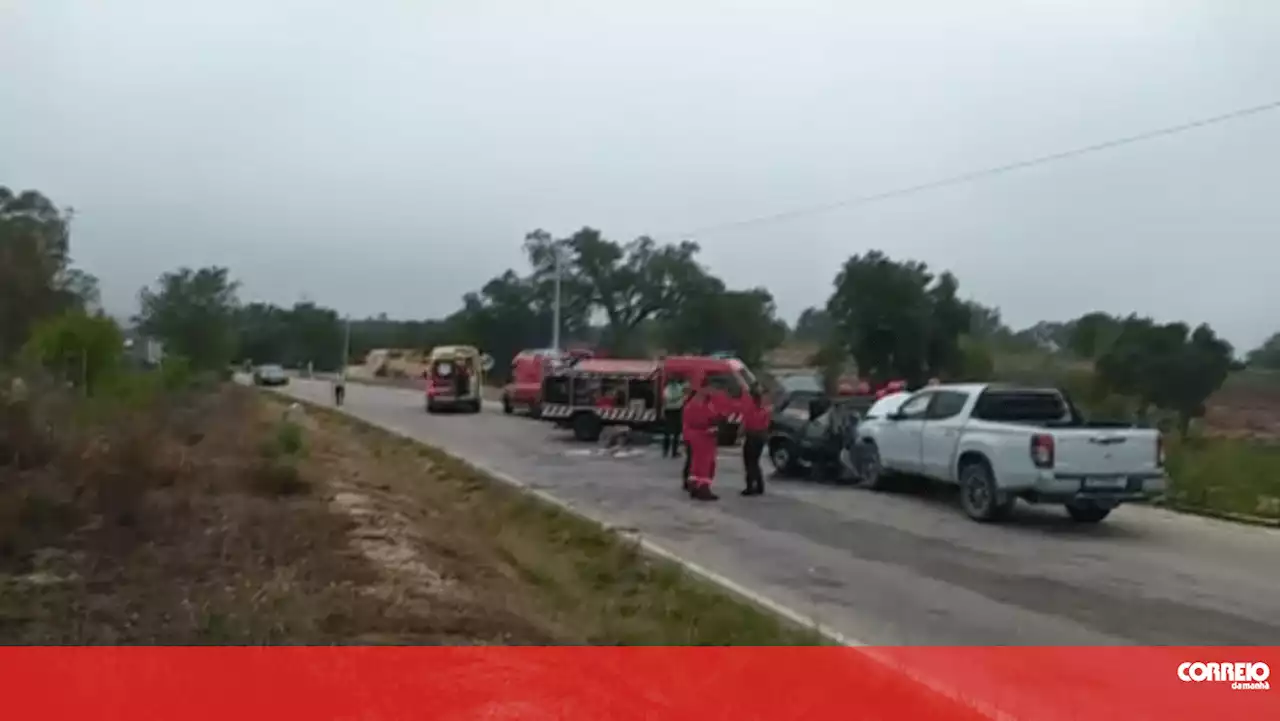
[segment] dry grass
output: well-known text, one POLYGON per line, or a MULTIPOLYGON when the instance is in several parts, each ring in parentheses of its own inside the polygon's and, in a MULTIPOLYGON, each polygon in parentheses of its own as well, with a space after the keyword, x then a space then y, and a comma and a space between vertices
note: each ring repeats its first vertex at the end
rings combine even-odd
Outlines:
POLYGON ((87 408, 55 393, 35 393, 29 403, 0 402, 0 643, 12 644, 663 643, 806 643, 816 638, 643 558, 619 540, 495 486, 481 475, 433 452, 324 414, 282 419, 283 407, 248 389, 233 387, 146 402, 87 408))
MULTIPOLYGON (((324 643, 361 640, 361 633, 399 630, 383 619, 384 605, 365 591, 378 578, 377 568, 348 550, 349 519, 330 510, 326 501, 295 487, 282 496, 271 474, 289 466, 285 461, 263 457, 259 442, 271 432, 273 420, 263 417, 258 399, 246 391, 227 389, 214 393, 113 410, 108 420, 77 420, 41 397, 25 415, 40 424, 51 414, 60 418, 54 451, 45 463, 0 469, 0 640, 5 643, 86 644, 324 643)), ((6 432, 17 424, 20 413, 10 405, 6 432)))

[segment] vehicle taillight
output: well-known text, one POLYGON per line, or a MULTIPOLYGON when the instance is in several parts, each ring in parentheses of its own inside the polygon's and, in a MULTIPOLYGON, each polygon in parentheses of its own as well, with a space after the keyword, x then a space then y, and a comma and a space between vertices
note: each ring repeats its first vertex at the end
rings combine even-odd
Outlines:
POLYGON ((1030 444, 1030 455, 1034 465, 1038 468, 1048 469, 1053 467, 1055 458, 1055 450, 1054 439, 1052 435, 1044 434, 1036 434, 1031 437, 1030 444))
POLYGON ((1162 468, 1165 466, 1166 458, 1166 452, 1162 435, 1157 435, 1156 452, 1156 463, 1157 467, 1162 468))

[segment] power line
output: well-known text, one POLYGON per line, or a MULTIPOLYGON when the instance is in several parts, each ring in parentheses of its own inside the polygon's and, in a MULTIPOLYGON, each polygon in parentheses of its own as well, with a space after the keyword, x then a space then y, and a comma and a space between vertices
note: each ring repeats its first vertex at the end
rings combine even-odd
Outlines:
POLYGON ((735 221, 705 226, 678 235, 685 239, 703 234, 753 225, 784 221, 789 219, 828 212, 838 209, 861 206, 945 187, 986 179, 995 176, 1164 137, 1280 109, 1279 100, 1181 124, 1025 160, 965 173, 938 180, 858 197, 735 221))

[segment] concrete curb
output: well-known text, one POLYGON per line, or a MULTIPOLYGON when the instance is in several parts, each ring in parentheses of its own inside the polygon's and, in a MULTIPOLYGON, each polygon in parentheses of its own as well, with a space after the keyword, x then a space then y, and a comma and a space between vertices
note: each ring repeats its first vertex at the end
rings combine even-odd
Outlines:
POLYGON ((1150 505, 1161 508, 1165 508, 1180 513, 1235 522, 1240 524, 1274 528, 1280 528, 1280 518, 1271 518, 1247 514, 1205 508, 1182 504, 1161 499, 1154 502, 1150 505))

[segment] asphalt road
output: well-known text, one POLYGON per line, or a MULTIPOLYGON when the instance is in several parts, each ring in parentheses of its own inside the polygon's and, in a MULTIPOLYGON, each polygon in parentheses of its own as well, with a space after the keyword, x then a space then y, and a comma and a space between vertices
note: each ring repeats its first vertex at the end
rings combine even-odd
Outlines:
MULTIPOLYGON (((976 525, 959 511, 953 495, 933 487, 886 494, 801 480, 773 480, 763 498, 741 498, 741 462, 723 454, 718 484, 720 503, 693 503, 679 490, 679 466, 652 451, 622 459, 600 456, 544 422, 502 415, 493 402, 479 415, 426 415, 420 391, 349 383, 345 410, 357 417, 428 442, 479 465, 514 476, 620 528, 633 530, 690 560, 868 645, 1280 645, 1280 531, 1238 525, 1145 507, 1122 507, 1098 527, 1073 525, 1060 508, 1021 505, 1005 525, 976 525)), ((284 392, 329 404, 330 385, 324 381, 294 380, 284 392)))

